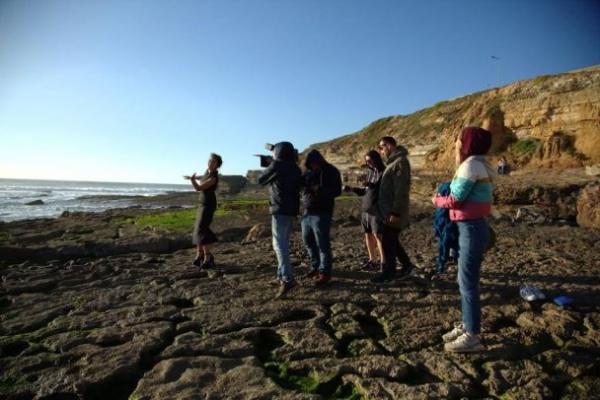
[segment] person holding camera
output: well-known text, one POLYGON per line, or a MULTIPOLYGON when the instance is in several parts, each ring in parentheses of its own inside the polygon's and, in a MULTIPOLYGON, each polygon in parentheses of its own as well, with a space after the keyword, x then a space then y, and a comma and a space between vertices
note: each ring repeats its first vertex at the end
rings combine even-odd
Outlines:
MULTIPOLYGON (((278 262, 277 277, 280 286, 276 297, 279 298, 283 296, 291 289, 297 285, 294 279, 289 253, 289 243, 294 220, 299 212, 300 205, 301 171, 297 164, 297 151, 290 142, 281 142, 274 145, 267 145, 272 152, 272 160, 263 173, 258 179, 258 183, 264 186, 270 185, 270 207, 273 246, 278 262)), ((266 158, 261 157, 261 161, 266 158)))
POLYGON ((306 274, 307 278, 318 277, 317 284, 323 284, 331 281, 332 269, 332 255, 330 239, 330 234, 335 198, 341 194, 342 185, 340 171, 326 160, 318 150, 311 150, 306 157, 305 166, 306 170, 303 177, 304 192, 303 196, 304 204, 304 213, 301 224, 303 239, 310 258, 310 271, 306 274))
POLYGON ((207 269, 215 267, 214 257, 211 252, 211 246, 219 240, 210 228, 217 206, 216 195, 219 179, 218 174, 218 170, 222 164, 222 158, 217 154, 211 153, 208 162, 208 169, 202 177, 198 177, 195 172, 192 176, 184 176, 184 178, 190 180, 195 190, 199 192, 199 205, 193 234, 192 238, 197 250, 193 264, 199 267, 207 269))

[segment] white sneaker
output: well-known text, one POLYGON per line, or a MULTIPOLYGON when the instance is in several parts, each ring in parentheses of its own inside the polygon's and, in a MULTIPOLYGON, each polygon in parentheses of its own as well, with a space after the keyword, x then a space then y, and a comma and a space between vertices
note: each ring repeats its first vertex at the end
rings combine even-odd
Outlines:
POLYGON ((443 335, 442 338, 444 343, 452 342, 465 333, 464 326, 462 322, 458 322, 454 324, 454 329, 451 331, 443 335))
POLYGON ((474 336, 464 333, 455 340, 444 345, 445 351, 462 353, 483 351, 484 347, 478 338, 474 336))

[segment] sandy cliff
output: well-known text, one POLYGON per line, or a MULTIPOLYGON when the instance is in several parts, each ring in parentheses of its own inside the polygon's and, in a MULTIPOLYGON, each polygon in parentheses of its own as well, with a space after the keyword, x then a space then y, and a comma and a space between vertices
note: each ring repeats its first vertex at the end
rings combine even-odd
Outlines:
POLYGON ((378 138, 384 135, 392 135, 409 149, 413 167, 442 170, 452 168, 452 144, 458 132, 465 126, 476 125, 487 127, 494 135, 492 155, 506 155, 511 164, 521 168, 554 167, 567 168, 600 163, 600 65, 585 69, 551 76, 542 76, 529 80, 519 81, 501 88, 493 89, 438 103, 430 107, 406 116, 392 116, 380 119, 355 133, 311 146, 320 150, 334 163, 342 169, 350 169, 358 166, 365 151, 376 146, 378 138))

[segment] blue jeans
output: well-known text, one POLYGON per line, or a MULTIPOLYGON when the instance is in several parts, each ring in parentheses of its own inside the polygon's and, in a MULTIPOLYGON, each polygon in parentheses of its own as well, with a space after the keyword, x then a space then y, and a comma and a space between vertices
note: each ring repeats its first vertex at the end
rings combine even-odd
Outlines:
POLYGON ((481 219, 462 221, 457 221, 459 233, 458 281, 461 297, 462 319, 466 332, 473 334, 480 334, 481 313, 479 281, 482 258, 490 237, 489 227, 483 217, 481 219))
POLYGON ((303 216, 301 224, 303 239, 310 257, 310 261, 312 270, 319 270, 320 273, 331 276, 332 270, 332 255, 330 239, 330 231, 332 220, 332 213, 322 213, 320 214, 311 214, 303 216))
POLYGON ((294 216, 274 214, 272 217, 272 233, 273 247, 277 257, 278 263, 277 278, 286 282, 291 282, 293 279, 293 273, 289 253, 289 243, 293 225, 294 216))

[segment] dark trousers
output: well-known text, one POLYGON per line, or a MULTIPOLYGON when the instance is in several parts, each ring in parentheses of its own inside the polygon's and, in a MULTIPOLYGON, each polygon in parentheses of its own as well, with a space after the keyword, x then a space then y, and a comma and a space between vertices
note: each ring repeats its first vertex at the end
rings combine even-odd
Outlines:
POLYGON ((401 263, 403 268, 411 267, 412 263, 409 257, 399 240, 399 230, 384 224, 382 241, 383 243, 383 248, 386 262, 382 267, 382 273, 395 273, 396 269, 396 258, 401 263))

